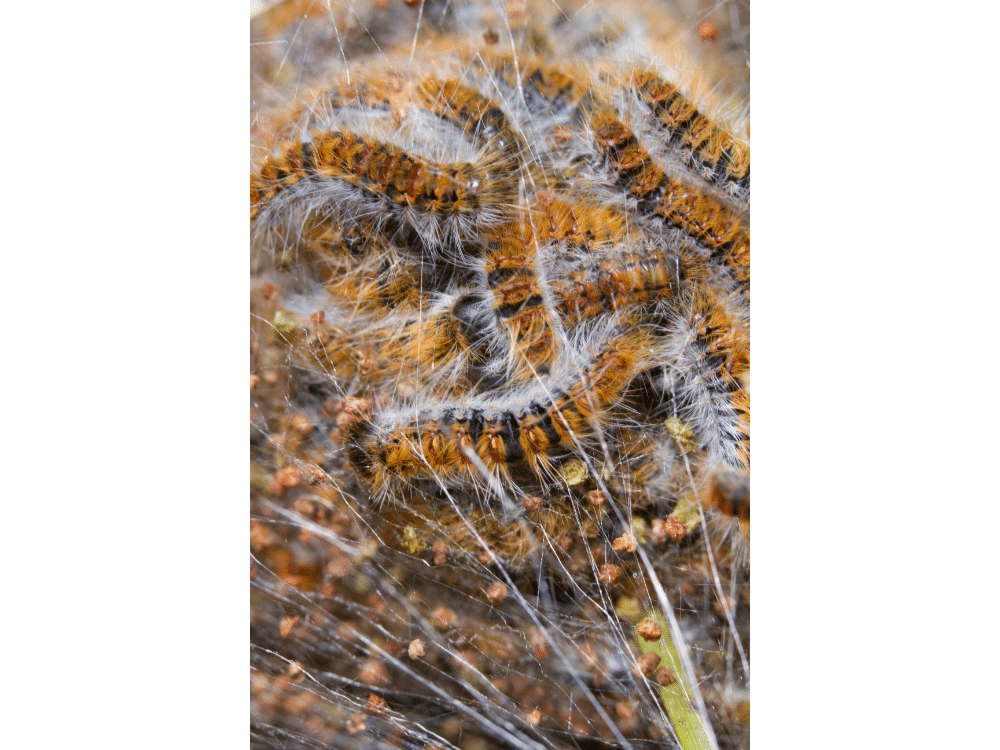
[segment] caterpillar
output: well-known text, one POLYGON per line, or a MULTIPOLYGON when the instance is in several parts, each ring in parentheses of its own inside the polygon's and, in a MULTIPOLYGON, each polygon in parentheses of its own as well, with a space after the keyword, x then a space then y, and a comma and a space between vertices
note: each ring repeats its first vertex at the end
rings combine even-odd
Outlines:
POLYGON ((689 167, 733 199, 738 205, 745 206, 749 201, 749 148, 706 116, 675 86, 654 73, 635 71, 631 77, 632 89, 649 108, 668 139, 669 146, 679 151, 689 167))
POLYGON ((484 396, 459 403, 439 402, 407 410, 388 409, 356 424, 349 437, 349 457, 359 477, 375 488, 387 488, 393 480, 404 480, 426 475, 446 484, 458 474, 467 479, 478 479, 479 466, 470 454, 474 454, 491 474, 499 474, 506 480, 519 465, 527 466, 538 479, 553 478, 552 462, 565 456, 600 428, 601 419, 623 394, 624 388, 641 366, 647 343, 642 329, 602 340, 592 346, 591 363, 582 373, 576 373, 564 362, 569 381, 554 376, 545 391, 537 388, 484 396))
POLYGON ((444 80, 430 79, 423 82, 418 89, 431 109, 447 119, 458 124, 465 131, 473 134, 476 140, 491 146, 508 156, 519 166, 528 149, 525 140, 508 118, 500 102, 482 95, 478 90, 455 79, 444 80))
POLYGON ((476 227, 496 221, 500 208, 512 202, 515 196, 508 183, 496 180, 496 172, 504 167, 503 157, 487 153, 479 162, 440 164, 422 159, 391 144, 345 132, 316 133, 309 142, 288 144, 277 158, 268 158, 251 183, 251 216, 270 230, 269 225, 288 220, 284 215, 300 210, 307 215, 343 211, 341 204, 346 203, 355 218, 377 218, 386 213, 421 233, 428 245, 435 245, 440 235, 445 241, 458 242, 476 227))
POLYGON ((749 335, 745 313, 731 296, 722 296, 709 289, 702 289, 672 311, 672 319, 662 345, 663 369, 661 384, 671 408, 686 422, 694 426, 699 441, 706 446, 709 455, 731 469, 746 471, 749 467, 749 400, 740 380, 749 368, 749 335))

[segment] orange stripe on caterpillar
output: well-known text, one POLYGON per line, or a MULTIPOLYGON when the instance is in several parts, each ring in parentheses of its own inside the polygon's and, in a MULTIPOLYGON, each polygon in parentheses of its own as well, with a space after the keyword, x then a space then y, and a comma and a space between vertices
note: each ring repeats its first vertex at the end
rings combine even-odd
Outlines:
POLYGON ((719 201, 700 191, 689 182, 672 179, 665 181, 659 203, 652 212, 668 224, 681 230, 709 249, 712 257, 720 259, 732 270, 736 279, 745 285, 749 284, 750 248, 750 238, 749 227, 746 222, 719 201))
POLYGON ((549 241, 560 241, 592 247, 619 242, 626 236, 626 216, 615 207, 590 200, 575 199, 555 191, 546 190, 536 193, 527 216, 539 244, 549 241))
POLYGON ((735 471, 720 469, 711 474, 707 494, 708 506, 721 513, 745 521, 750 521, 750 489, 748 477, 735 471))
POLYGON ((427 296, 441 288, 447 283, 448 279, 443 279, 432 265, 389 260, 381 261, 377 259, 373 262, 345 267, 342 272, 331 277, 325 288, 335 297, 348 301, 359 311, 374 313, 396 310, 411 311, 427 307, 427 296))
MULTIPOLYGON (((516 65, 511 57, 505 55, 495 57, 487 62, 487 66, 509 87, 513 89, 524 87, 526 98, 532 90, 548 104, 570 108, 577 105, 588 88, 577 82, 583 79, 582 71, 571 70, 563 66, 551 65, 539 61, 521 60, 516 65)), ((528 99, 529 109, 536 109, 537 105, 533 107, 533 102, 528 99)))
POLYGON ((505 358, 508 351, 497 325, 497 319, 487 296, 481 292, 465 290, 441 297, 429 310, 423 309, 387 348, 388 356, 398 362, 398 367, 419 376, 422 382, 429 382, 447 370, 448 376, 453 379, 456 386, 483 381, 486 375, 483 371, 490 363, 505 358))

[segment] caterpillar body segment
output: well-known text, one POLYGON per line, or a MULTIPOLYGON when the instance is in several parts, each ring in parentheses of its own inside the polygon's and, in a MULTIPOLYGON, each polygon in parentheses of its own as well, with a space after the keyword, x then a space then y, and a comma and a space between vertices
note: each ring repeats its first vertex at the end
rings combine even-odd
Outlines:
POLYGON ((558 313, 564 324, 570 325, 620 310, 633 310, 667 302, 677 297, 685 289, 702 280, 705 275, 698 258, 691 253, 677 246, 633 243, 626 249, 614 248, 610 251, 581 256, 573 259, 561 273, 557 273, 550 284, 558 313))
POLYGON ((749 287, 750 248, 749 224, 719 201, 695 188, 692 184, 679 180, 666 180, 660 198, 653 210, 655 216, 694 239, 707 250, 711 258, 721 261, 743 288, 749 287))
POLYGON ((451 363, 457 362, 463 381, 475 382, 492 361, 507 355, 488 296, 479 291, 459 290, 440 296, 434 304, 420 311, 407 328, 399 346, 394 349, 394 356, 427 377, 451 363))
POLYGON ((535 194, 526 218, 532 229, 536 242, 562 242, 590 249, 594 249, 622 243, 628 234, 627 216, 618 207, 592 200, 580 199, 572 195, 546 189, 535 194))
POLYGON ((493 307, 500 326, 506 329, 509 337, 509 347, 514 359, 510 363, 511 378, 522 381, 530 379, 534 373, 547 374, 558 354, 561 331, 553 319, 549 296, 544 280, 540 275, 537 260, 538 247, 529 226, 511 222, 485 234, 482 262, 482 272, 486 280, 486 285, 493 297, 493 307))

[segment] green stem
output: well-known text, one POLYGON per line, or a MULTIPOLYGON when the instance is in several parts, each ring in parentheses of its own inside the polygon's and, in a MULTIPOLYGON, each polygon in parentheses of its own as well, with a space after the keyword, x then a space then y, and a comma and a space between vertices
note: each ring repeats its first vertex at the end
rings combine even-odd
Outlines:
POLYGON ((671 636, 669 623, 659 611, 651 611, 647 616, 657 622, 661 627, 662 635, 657 641, 647 641, 636 633, 637 641, 643 654, 654 653, 660 657, 660 664, 672 669, 678 678, 673 684, 659 687, 660 696, 683 750, 715 750, 710 738, 703 719, 692 707, 693 702, 688 694, 689 681, 671 636))

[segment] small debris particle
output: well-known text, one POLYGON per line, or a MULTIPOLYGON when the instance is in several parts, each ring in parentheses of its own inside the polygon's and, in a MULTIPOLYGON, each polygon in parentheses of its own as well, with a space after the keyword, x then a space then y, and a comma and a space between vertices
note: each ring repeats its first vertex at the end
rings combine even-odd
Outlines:
POLYGON ((356 735, 366 730, 366 723, 365 716, 362 712, 357 712, 349 719, 346 725, 346 729, 351 736, 356 735))
POLYGON ((421 658, 425 655, 426 651, 424 644, 421 639, 415 638, 408 644, 408 654, 411 659, 416 660, 421 658))
POLYGON ((370 692, 367 703, 366 710, 368 714, 383 715, 389 714, 389 704, 382 698, 370 692))
POLYGON ((433 613, 433 621, 440 629, 445 629, 451 626, 457 618, 456 612, 452 609, 443 606, 435 609, 433 613))
POLYGON ((413 525, 407 525, 403 532, 401 545, 404 551, 412 555, 417 555, 427 548, 428 544, 413 525))
POLYGON ((501 602, 506 598, 508 591, 506 584, 499 582, 493 582, 486 591, 487 597, 493 604, 497 604, 501 602))
POLYGON ((587 478, 587 468, 583 461, 577 458, 572 458, 564 463, 559 470, 559 474, 568 486, 572 487, 583 483, 587 478))
POLYGON ((381 687, 387 686, 390 682, 390 676, 387 668, 382 662, 377 659, 372 658, 364 661, 359 670, 359 680, 363 683, 370 686, 381 687))
POLYGON ((692 427, 674 416, 664 421, 668 433, 673 440, 679 452, 683 455, 697 448, 697 444, 694 438, 692 427))
POLYGON ((667 535, 675 542, 683 540, 686 535, 686 529, 683 523, 678 518, 671 516, 664 523, 664 527, 667 535))
POLYGON ((601 566, 600 570, 599 581, 608 586, 612 586, 617 581, 621 574, 621 570, 616 564, 608 563, 601 566))
POLYGON ((633 671, 637 677, 643 678, 647 676, 659 665, 661 658, 659 654, 650 652, 643 655, 636 661, 633 667, 633 671))
POLYGON ((656 641, 660 639, 662 635, 662 629, 659 623, 651 618, 646 618, 639 623, 637 627, 637 631, 646 641, 656 641))
POLYGON ((675 684, 678 680, 678 676, 674 670, 666 667, 661 667, 656 674, 655 681, 660 685, 666 687, 675 684))
POLYGON ((637 548, 635 537, 632 534, 626 533, 612 541, 612 548, 616 553, 630 552, 628 553, 635 552, 637 548))
POLYGON ((283 488, 290 488, 298 485, 301 478, 299 469, 295 466, 286 466, 276 472, 275 477, 276 484, 283 488))
POLYGON ((286 616, 281 619, 279 625, 279 632, 282 638, 286 638, 290 635, 300 618, 299 616, 286 616))

